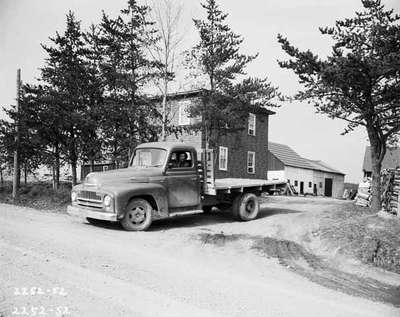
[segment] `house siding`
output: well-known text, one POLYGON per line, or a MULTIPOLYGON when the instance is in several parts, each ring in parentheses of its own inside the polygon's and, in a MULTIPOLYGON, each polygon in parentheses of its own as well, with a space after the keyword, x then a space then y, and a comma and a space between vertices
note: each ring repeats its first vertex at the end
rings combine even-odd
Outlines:
POLYGON ((218 157, 219 153, 218 148, 220 146, 224 146, 228 148, 228 167, 227 171, 220 170, 216 164, 215 175, 216 178, 225 178, 229 177, 240 178, 263 179, 267 179, 268 173, 268 136, 269 116, 262 114, 256 114, 256 135, 254 136, 248 135, 247 120, 245 128, 235 133, 221 136, 214 150, 214 160, 217 164, 219 160, 218 157), (247 158, 248 152, 255 152, 255 173, 253 174, 247 172, 247 158))
POLYGON ((325 193, 325 179, 327 178, 331 178, 332 180, 332 197, 335 198, 342 198, 344 190, 344 175, 342 175, 330 173, 319 171, 314 171, 314 176, 313 181, 317 186, 317 195, 319 195, 323 196, 325 193), (322 183, 322 187, 320 187, 320 183, 322 183))
MULTIPOLYGON (((229 133, 226 135, 221 135, 215 147, 213 147, 214 155, 214 172, 215 178, 240 178, 267 179, 268 169, 268 142, 269 114, 264 114, 256 113, 256 136, 248 135, 248 122, 247 118, 243 129, 234 133, 229 133), (223 146, 228 148, 228 159, 226 171, 219 170, 219 146, 223 146), (252 174, 247 172, 247 153, 250 151, 255 152, 255 173, 252 174)), ((179 141, 185 142, 195 146, 198 152, 205 147, 204 134, 200 131, 196 132, 183 130, 179 132, 167 135, 166 140, 174 142, 179 141)), ((179 105, 196 102, 201 102, 200 97, 192 97, 173 100, 170 103, 169 124, 172 126, 179 126, 179 105)), ((191 124, 197 123, 202 119, 196 118, 191 118, 191 124)))
POLYGON ((313 183, 313 179, 314 171, 309 169, 305 169, 288 166, 285 166, 285 178, 289 180, 290 180, 290 185, 291 183, 299 194, 300 192, 300 183, 303 182, 304 186, 303 194, 312 194, 313 192, 313 187, 309 188, 309 182, 313 183), (299 183, 295 186, 295 180, 299 183))
MULTIPOLYGON (((202 134, 200 131, 194 132, 196 131, 188 131, 184 130, 184 126, 179 126, 179 107, 185 104, 197 102, 200 102, 200 98, 196 97, 191 97, 193 98, 189 98, 174 100, 170 101, 170 110, 168 115, 169 125, 178 127, 182 127, 182 131, 180 132, 169 134, 166 137, 166 141, 173 142, 178 141, 188 143, 192 145, 196 148, 199 153, 203 147, 202 138, 202 134)), ((199 119, 190 118, 190 123, 192 124, 197 123, 199 119)))

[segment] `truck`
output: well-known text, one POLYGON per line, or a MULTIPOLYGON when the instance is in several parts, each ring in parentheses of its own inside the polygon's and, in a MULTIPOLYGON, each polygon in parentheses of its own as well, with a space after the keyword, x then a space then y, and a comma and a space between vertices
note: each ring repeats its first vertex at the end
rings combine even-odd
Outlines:
POLYGON ((127 168, 92 173, 88 174, 82 183, 73 187, 71 193, 71 204, 67 209, 67 213, 71 215, 86 218, 89 223, 95 223, 101 220, 120 222, 124 229, 130 231, 142 231, 148 229, 154 220, 162 219, 190 213, 197 213, 201 212, 210 213, 214 207, 224 210, 230 210, 235 218, 240 221, 250 221, 257 217, 260 207, 259 198, 262 193, 267 192, 271 193, 286 185, 284 181, 274 180, 235 178, 214 179, 214 166, 213 151, 209 149, 203 149, 198 152, 194 146, 181 142, 177 143, 165 142, 153 142, 139 145, 134 151, 127 168))

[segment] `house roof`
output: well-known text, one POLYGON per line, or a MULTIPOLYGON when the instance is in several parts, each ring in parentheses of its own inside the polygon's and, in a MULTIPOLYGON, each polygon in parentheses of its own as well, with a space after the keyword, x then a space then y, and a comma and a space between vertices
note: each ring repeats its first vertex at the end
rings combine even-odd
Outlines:
MULTIPOLYGON (((168 99, 175 100, 189 98, 201 97, 201 94, 208 90, 202 89, 194 89, 196 90, 178 91, 180 92, 169 93, 168 95, 168 99)), ((264 107, 253 107, 255 113, 259 113, 269 115, 277 114, 275 112, 268 109, 264 107)), ((158 101, 162 101, 162 95, 157 95, 150 97, 150 99, 158 101)))
POLYGON ((268 150, 285 165, 288 166, 307 169, 315 170, 332 173, 338 174, 345 175, 345 174, 331 167, 327 164, 322 161, 318 160, 309 160, 302 157, 287 145, 272 142, 268 142, 268 150))
MULTIPOLYGON (((400 167, 400 147, 390 147, 392 148, 387 148, 386 154, 382 162, 382 169, 392 169, 398 167, 400 167)), ((366 146, 363 164, 363 171, 365 171, 372 172, 371 151, 371 150, 370 146, 366 146)))

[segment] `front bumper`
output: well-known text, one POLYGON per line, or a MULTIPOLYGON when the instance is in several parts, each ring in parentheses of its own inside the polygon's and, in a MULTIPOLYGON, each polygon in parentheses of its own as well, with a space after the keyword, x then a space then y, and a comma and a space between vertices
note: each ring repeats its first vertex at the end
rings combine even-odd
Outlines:
POLYGON ((117 216, 115 213, 111 213, 94 211, 79 207, 71 205, 67 207, 67 212, 69 215, 76 216, 84 218, 86 218, 86 217, 95 219, 111 221, 119 221, 117 220, 117 216))

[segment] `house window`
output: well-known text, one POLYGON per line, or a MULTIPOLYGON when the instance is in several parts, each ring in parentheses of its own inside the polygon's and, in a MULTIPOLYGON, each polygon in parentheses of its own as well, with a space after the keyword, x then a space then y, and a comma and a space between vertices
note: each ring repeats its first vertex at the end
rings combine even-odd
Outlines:
POLYGON ((106 165, 103 166, 103 171, 108 171, 108 166, 106 165))
POLYGON ((287 179, 287 183, 290 184, 290 179, 287 179))
POLYGON ((190 119, 188 111, 188 105, 187 103, 183 103, 179 105, 179 116, 178 121, 179 119, 179 125, 189 125, 190 123, 190 119))
POLYGON ((294 186, 298 186, 298 181, 296 179, 294 182, 294 186))
POLYGON ((255 173, 255 152, 250 152, 249 150, 247 157, 247 169, 248 173, 253 174, 255 173))
POLYGON ((312 182, 309 182, 308 184, 309 188, 312 188, 312 182))
POLYGON ((252 113, 249 113, 248 124, 248 134, 254 136, 256 135, 256 115, 252 113))
POLYGON ((228 148, 226 147, 220 146, 219 149, 219 169, 225 171, 227 171, 228 153, 228 148))
POLYGON ((322 182, 319 182, 319 188, 323 188, 323 186, 322 182))

